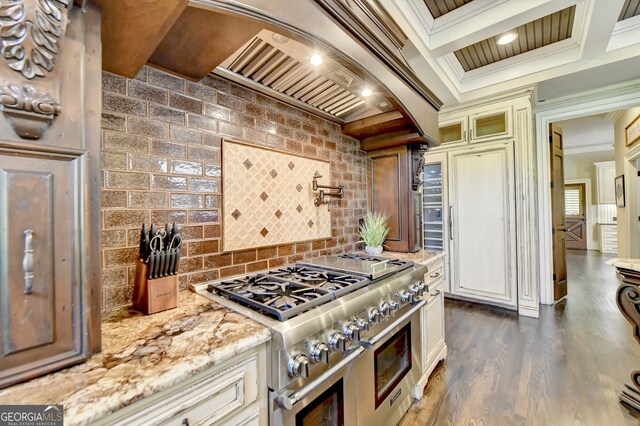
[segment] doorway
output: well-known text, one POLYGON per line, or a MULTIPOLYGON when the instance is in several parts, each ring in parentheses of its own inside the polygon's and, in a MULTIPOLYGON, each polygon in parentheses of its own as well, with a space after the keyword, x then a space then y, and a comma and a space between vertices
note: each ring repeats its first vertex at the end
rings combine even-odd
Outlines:
POLYGON ((564 196, 565 210, 566 244, 566 249, 583 250, 587 250, 588 241, 587 237, 586 206, 586 183, 569 183, 565 180, 564 196))
MULTIPOLYGON (((631 81, 624 83, 602 87, 554 99, 545 99, 544 103, 539 102, 534 109, 536 128, 536 142, 539 147, 548 148, 549 130, 549 124, 555 122, 593 114, 606 113, 637 107, 640 103, 640 81, 631 81)), ((538 203, 537 214, 539 223, 536 241, 539 265, 540 293, 540 303, 545 304, 553 304, 553 295, 552 236, 550 231, 552 227, 550 186, 547 179, 537 179, 537 197, 538 203)), ((537 167, 539 176, 548 176, 550 172, 550 155, 548 149, 537 149, 536 154, 537 167)), ((636 209, 632 208, 623 216, 632 218, 634 213, 638 217, 636 209)), ((635 150, 631 148, 625 156, 627 158, 635 150)), ((640 144, 636 144, 635 148, 640 149, 640 144)), ((632 246, 631 254, 635 253, 632 246)))

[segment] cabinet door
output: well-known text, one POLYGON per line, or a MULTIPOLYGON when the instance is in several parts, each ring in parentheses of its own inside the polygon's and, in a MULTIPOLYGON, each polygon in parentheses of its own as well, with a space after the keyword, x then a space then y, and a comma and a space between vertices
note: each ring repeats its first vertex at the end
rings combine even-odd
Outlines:
POLYGON ((386 212, 390 215, 389 222, 390 230, 384 243, 386 249, 392 251, 409 252, 410 248, 409 240, 410 236, 410 223, 409 212, 413 213, 413 196, 409 197, 410 192, 408 163, 409 158, 406 146, 371 152, 368 155, 370 176, 369 187, 369 206, 372 211, 386 212))
POLYGON ((515 188, 513 143, 495 144, 479 149, 472 149, 451 155, 449 162, 452 238, 450 242, 451 288, 452 293, 482 301, 503 305, 515 309, 517 304, 516 268, 515 259, 515 188))
POLYGON ((447 146, 467 142, 467 128, 466 121, 467 123, 466 117, 458 120, 442 123, 440 124, 439 131, 440 141, 443 146, 447 146))
POLYGON ((596 163, 597 173, 597 186, 598 204, 616 204, 615 193, 615 163, 613 162, 596 163))
POLYGON ((80 353, 81 330, 78 245, 78 227, 79 209, 75 208, 81 190, 78 180, 80 157, 58 157, 35 154, 0 154, 0 299, 2 306, 0 313, 0 383, 18 375, 32 376, 54 363, 59 364, 80 353))
POLYGON ((469 142, 474 143, 506 138, 513 136, 511 107, 505 107, 500 109, 474 114, 469 117, 470 123, 470 131, 469 142))

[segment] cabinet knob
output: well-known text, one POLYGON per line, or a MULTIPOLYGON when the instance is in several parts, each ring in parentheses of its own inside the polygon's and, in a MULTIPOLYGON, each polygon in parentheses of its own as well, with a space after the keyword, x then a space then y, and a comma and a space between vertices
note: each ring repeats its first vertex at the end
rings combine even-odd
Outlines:
POLYGON ((188 418, 183 418, 183 419, 181 423, 181 424, 185 426, 189 426, 189 422, 188 418))

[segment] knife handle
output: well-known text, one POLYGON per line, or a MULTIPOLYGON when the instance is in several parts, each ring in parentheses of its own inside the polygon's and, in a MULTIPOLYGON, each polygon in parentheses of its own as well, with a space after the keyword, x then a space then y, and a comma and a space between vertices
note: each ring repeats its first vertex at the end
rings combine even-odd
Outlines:
POLYGON ((33 289, 34 270, 34 252, 32 243, 33 239, 33 230, 28 229, 24 231, 24 254, 22 263, 24 275, 24 294, 28 295, 32 293, 33 289))

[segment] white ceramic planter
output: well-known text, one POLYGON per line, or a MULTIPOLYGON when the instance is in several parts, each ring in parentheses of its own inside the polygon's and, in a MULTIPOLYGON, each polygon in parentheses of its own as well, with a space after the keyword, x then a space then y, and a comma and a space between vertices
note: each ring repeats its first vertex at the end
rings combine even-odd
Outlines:
POLYGON ((381 245, 373 247, 365 246, 365 252, 369 255, 380 255, 383 251, 383 246, 381 245))

